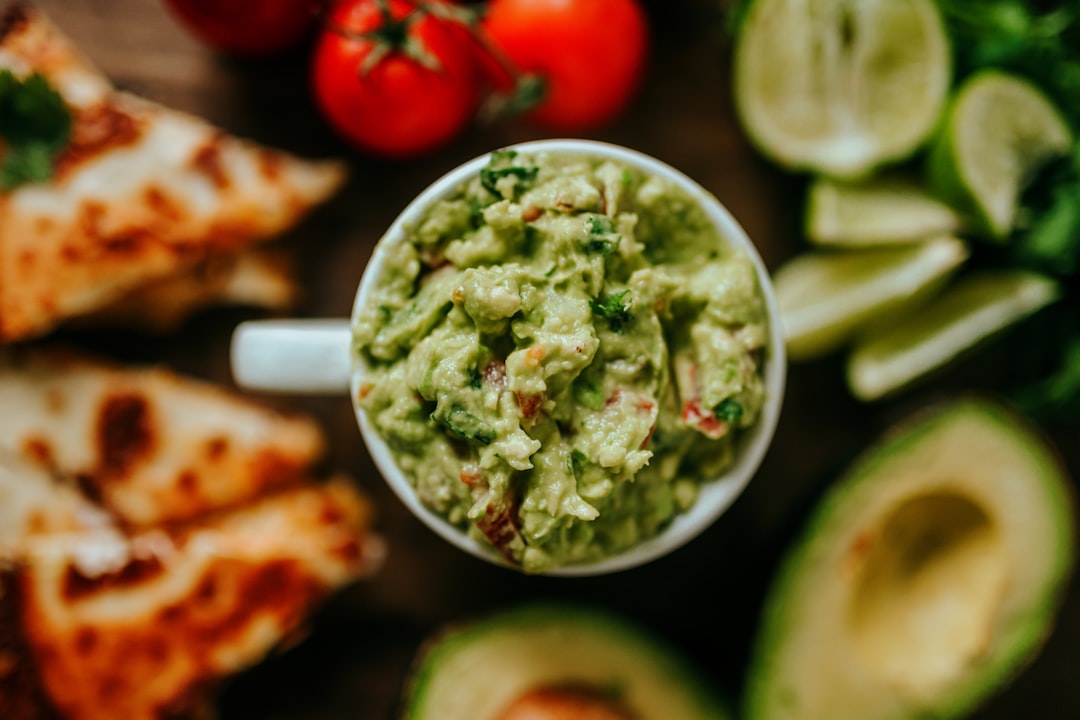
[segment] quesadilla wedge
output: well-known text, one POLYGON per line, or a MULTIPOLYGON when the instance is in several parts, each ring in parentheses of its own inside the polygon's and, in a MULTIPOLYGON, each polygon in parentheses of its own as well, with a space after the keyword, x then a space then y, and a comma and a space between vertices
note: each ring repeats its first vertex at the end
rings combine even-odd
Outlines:
POLYGON ((261 246, 232 255, 223 254, 214 256, 185 272, 148 285, 139 286, 111 304, 75 320, 76 325, 94 327, 126 327, 152 333, 167 333, 176 329, 194 313, 215 305, 230 305, 258 307, 265 310, 283 312, 295 306, 303 292, 293 274, 291 259, 277 248, 261 246))
POLYGON ((127 368, 65 351, 18 349, 0 355, 0 448, 66 477, 76 479, 82 490, 127 525, 144 526, 180 521, 251 500, 271 488, 294 484, 301 480, 324 453, 325 440, 319 427, 310 419, 283 414, 211 384, 185 377, 159 367, 127 368))
POLYGON ((220 254, 237 254, 294 226, 305 214, 336 191, 345 179, 344 165, 335 161, 308 161, 231 136, 200 119, 117 90, 41 12, 15 4, 0 17, 0 67, 20 77, 39 72, 58 91, 72 114, 70 140, 57 159, 51 179, 0 192, 0 343, 44 335, 62 321, 114 303, 139 286, 181 274, 220 254))
MULTIPOLYGON (((125 532, 96 515, 92 504, 48 477, 41 468, 0 456, 0 494, 41 497, 52 493, 56 501, 31 512, 47 516, 37 522, 64 528, 56 532, 30 529, 11 542, 18 531, 0 526, 8 541, 0 546, 0 706, 9 720, 55 716, 79 720, 207 716, 218 680, 260 660, 270 651, 295 640, 310 612, 336 589, 377 569, 384 553, 380 539, 370 533, 371 508, 344 478, 286 489, 229 512, 212 514, 178 527, 125 532)), ((33 524, 24 518, 15 523, 24 529, 33 524)))

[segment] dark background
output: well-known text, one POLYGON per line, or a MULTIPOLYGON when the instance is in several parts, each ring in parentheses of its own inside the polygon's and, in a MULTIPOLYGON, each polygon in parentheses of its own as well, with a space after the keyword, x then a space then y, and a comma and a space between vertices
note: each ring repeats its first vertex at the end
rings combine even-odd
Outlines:
MULTIPOLYGON (((906 412, 959 390, 1007 388, 1036 365, 1027 349, 1039 326, 1037 320, 899 399, 866 407, 847 396, 838 357, 796 366, 790 370, 786 402, 775 443, 750 488, 713 527, 682 550, 642 568, 600 578, 529 578, 483 562, 450 547, 412 517, 383 484, 364 449, 347 399, 274 398, 269 401, 315 414, 331 438, 330 466, 350 472, 378 505, 380 531, 389 541, 390 555, 380 575, 337 596, 316 618, 308 640, 232 680, 220 700, 223 718, 391 718, 408 667, 421 641, 445 623, 536 598, 566 598, 598 604, 639 621, 689 654, 726 693, 737 698, 761 603, 780 555, 799 529, 809 507, 855 454, 906 412)), ((37 2, 119 86, 205 118, 234 133, 311 157, 336 156, 350 160, 352 173, 348 188, 286 238, 300 252, 308 295, 298 315, 345 317, 373 244, 407 202, 439 176, 465 160, 508 143, 547 136, 514 121, 473 129, 446 149, 414 162, 389 164, 358 155, 334 137, 318 116, 308 96, 306 48, 266 61, 238 61, 208 51, 183 31, 157 0, 41 0, 37 2)), ((730 52, 719 1, 655 0, 647 4, 654 33, 651 63, 639 95, 622 120, 591 137, 634 147, 682 169, 716 195, 742 223, 772 270, 801 248, 802 178, 783 174, 754 153, 738 129, 730 100, 730 52)), ((986 703, 977 718, 1072 718, 1080 716, 1080 662, 1072 646, 1080 639, 1080 599, 1074 583, 1049 642, 1031 666, 986 703)), ((126 360, 165 363, 184 372, 230 385, 227 350, 232 327, 256 313, 220 309, 197 317, 179 332, 164 338, 120 334, 63 336, 68 340, 126 360)), ((1050 428, 1073 469, 1079 468, 1075 428, 1050 428)))

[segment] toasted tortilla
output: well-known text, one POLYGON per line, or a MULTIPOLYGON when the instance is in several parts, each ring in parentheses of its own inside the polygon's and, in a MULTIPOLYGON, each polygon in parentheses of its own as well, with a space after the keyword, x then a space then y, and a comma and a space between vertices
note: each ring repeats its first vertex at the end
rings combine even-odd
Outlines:
MULTIPOLYGON (((336 589, 375 570, 383 559, 382 543, 370 533, 371 507, 344 478, 287 489, 230 512, 215 514, 166 531, 149 529, 126 532, 102 517, 90 502, 47 476, 41 468, 0 457, 0 495, 41 498, 52 494, 55 501, 34 509, 34 501, 22 505, 30 514, 14 522, 26 531, 13 542, 17 529, 0 526, 8 541, 0 545, 0 705, 7 719, 53 717, 76 719, 187 717, 208 716, 216 681, 253 663, 297 636, 311 610, 336 589), (42 524, 63 531, 40 530, 42 524)), ((2 521, 13 521, 10 511, 2 521)))
POLYGON ((66 352, 11 350, 0 357, 0 448, 66 477, 76 479, 84 493, 98 501, 126 525, 145 526, 180 521, 251 500, 270 489, 298 483, 324 454, 325 440, 319 427, 311 419, 286 415, 208 383, 181 376, 159 367, 128 368, 66 352))
POLYGON ((294 276, 291 259, 279 249, 260 246, 234 255, 222 254, 213 257, 185 272, 148 285, 139 286, 111 304, 77 319, 77 325, 93 327, 127 327, 151 333, 167 333, 175 330, 194 314, 209 307, 220 305, 249 306, 271 311, 285 312, 296 305, 303 292, 294 276))
POLYGON ((308 161, 231 136, 200 119, 114 89, 45 16, 36 10, 14 5, 0 20, 0 66, 22 76, 35 71, 48 77, 73 112, 72 139, 57 161, 54 176, 47 182, 23 185, 0 195, 0 342, 42 336, 66 318, 88 313, 117 302, 138 287, 185 272, 222 253, 233 255, 293 227, 305 214, 340 188, 346 174, 342 162, 308 161))
POLYGON ((102 509, 91 504, 78 490, 74 484, 55 477, 48 469, 22 458, 6 450, 0 450, 0 564, 18 555, 27 540, 46 537, 62 539, 70 535, 84 535, 91 531, 108 530, 114 527, 114 519, 102 509))

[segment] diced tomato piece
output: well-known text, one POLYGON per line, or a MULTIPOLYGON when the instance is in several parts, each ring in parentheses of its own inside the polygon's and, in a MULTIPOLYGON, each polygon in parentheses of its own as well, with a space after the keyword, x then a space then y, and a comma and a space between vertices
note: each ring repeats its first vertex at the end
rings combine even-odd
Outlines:
POLYGON ((492 501, 486 508, 484 516, 477 521, 477 526, 493 546, 508 560, 513 563, 517 562, 512 553, 512 546, 521 542, 520 534, 514 520, 514 504, 504 497, 492 501))
POLYGON ((684 423, 696 429, 708 437, 716 439, 725 436, 729 425, 718 419, 711 411, 703 409, 698 398, 685 403, 681 416, 684 423))
POLYGON ((471 464, 465 466, 460 470, 459 477, 462 483, 472 488, 480 487, 483 483, 483 476, 476 466, 471 464))
POLYGON ((527 420, 533 420, 540 414, 542 405, 544 398, 542 394, 528 394, 517 392, 516 396, 523 418, 527 420))
POLYGON ((532 222, 540 218, 543 215, 544 209, 537 206, 528 206, 522 210, 522 220, 526 222, 532 222))
MULTIPOLYGON (((641 412, 647 413, 652 411, 655 407, 655 403, 649 398, 637 393, 630 393, 633 398, 631 403, 633 408, 641 412)), ((625 393, 621 388, 615 388, 609 397, 605 401, 605 406, 611 406, 616 404, 621 401, 625 393)))
POLYGON ((655 421, 651 426, 646 436, 639 447, 641 449, 645 449, 649 445, 657 427, 655 421))

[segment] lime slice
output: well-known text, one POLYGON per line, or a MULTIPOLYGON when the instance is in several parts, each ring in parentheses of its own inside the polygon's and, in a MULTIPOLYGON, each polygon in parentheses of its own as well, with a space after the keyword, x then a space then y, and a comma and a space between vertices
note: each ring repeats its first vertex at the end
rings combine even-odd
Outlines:
POLYGON ((841 346, 869 321, 877 319, 919 302, 938 289, 943 280, 966 259, 968 252, 964 242, 952 237, 944 237, 901 246, 850 251, 811 251, 794 258, 775 273, 774 280, 789 357, 796 360, 822 355, 841 346))
POLYGON ((944 107, 951 74, 949 47, 935 0, 755 0, 748 10, 734 47, 734 102, 745 130, 760 150, 784 166, 848 178, 863 176, 882 163, 907 157, 931 135, 944 107))
POLYGON ((848 385, 855 396, 866 401, 877 399, 901 388, 948 362, 960 353, 1024 317, 1054 301, 1059 295, 1059 287, 1053 280, 1033 272, 1020 270, 981 271, 962 279, 944 291, 927 310, 910 315, 886 327, 877 327, 856 342, 847 365, 848 385))
POLYGON ((932 146, 928 166, 930 183, 934 191, 951 203, 968 208, 976 215, 989 238, 1003 239, 1010 233, 1016 216, 1019 197, 1025 182, 1036 169, 1052 157, 1066 153, 1073 142, 1069 128, 1060 112, 1040 90, 1025 79, 995 70, 986 70, 973 76, 964 82, 950 105, 942 131, 932 146))
POLYGON ((896 176, 877 178, 858 184, 839 182, 820 177, 810 185, 806 209, 806 233, 811 242, 820 245, 858 247, 908 242, 958 232, 963 224, 962 217, 948 205, 942 203, 909 178, 896 176))

